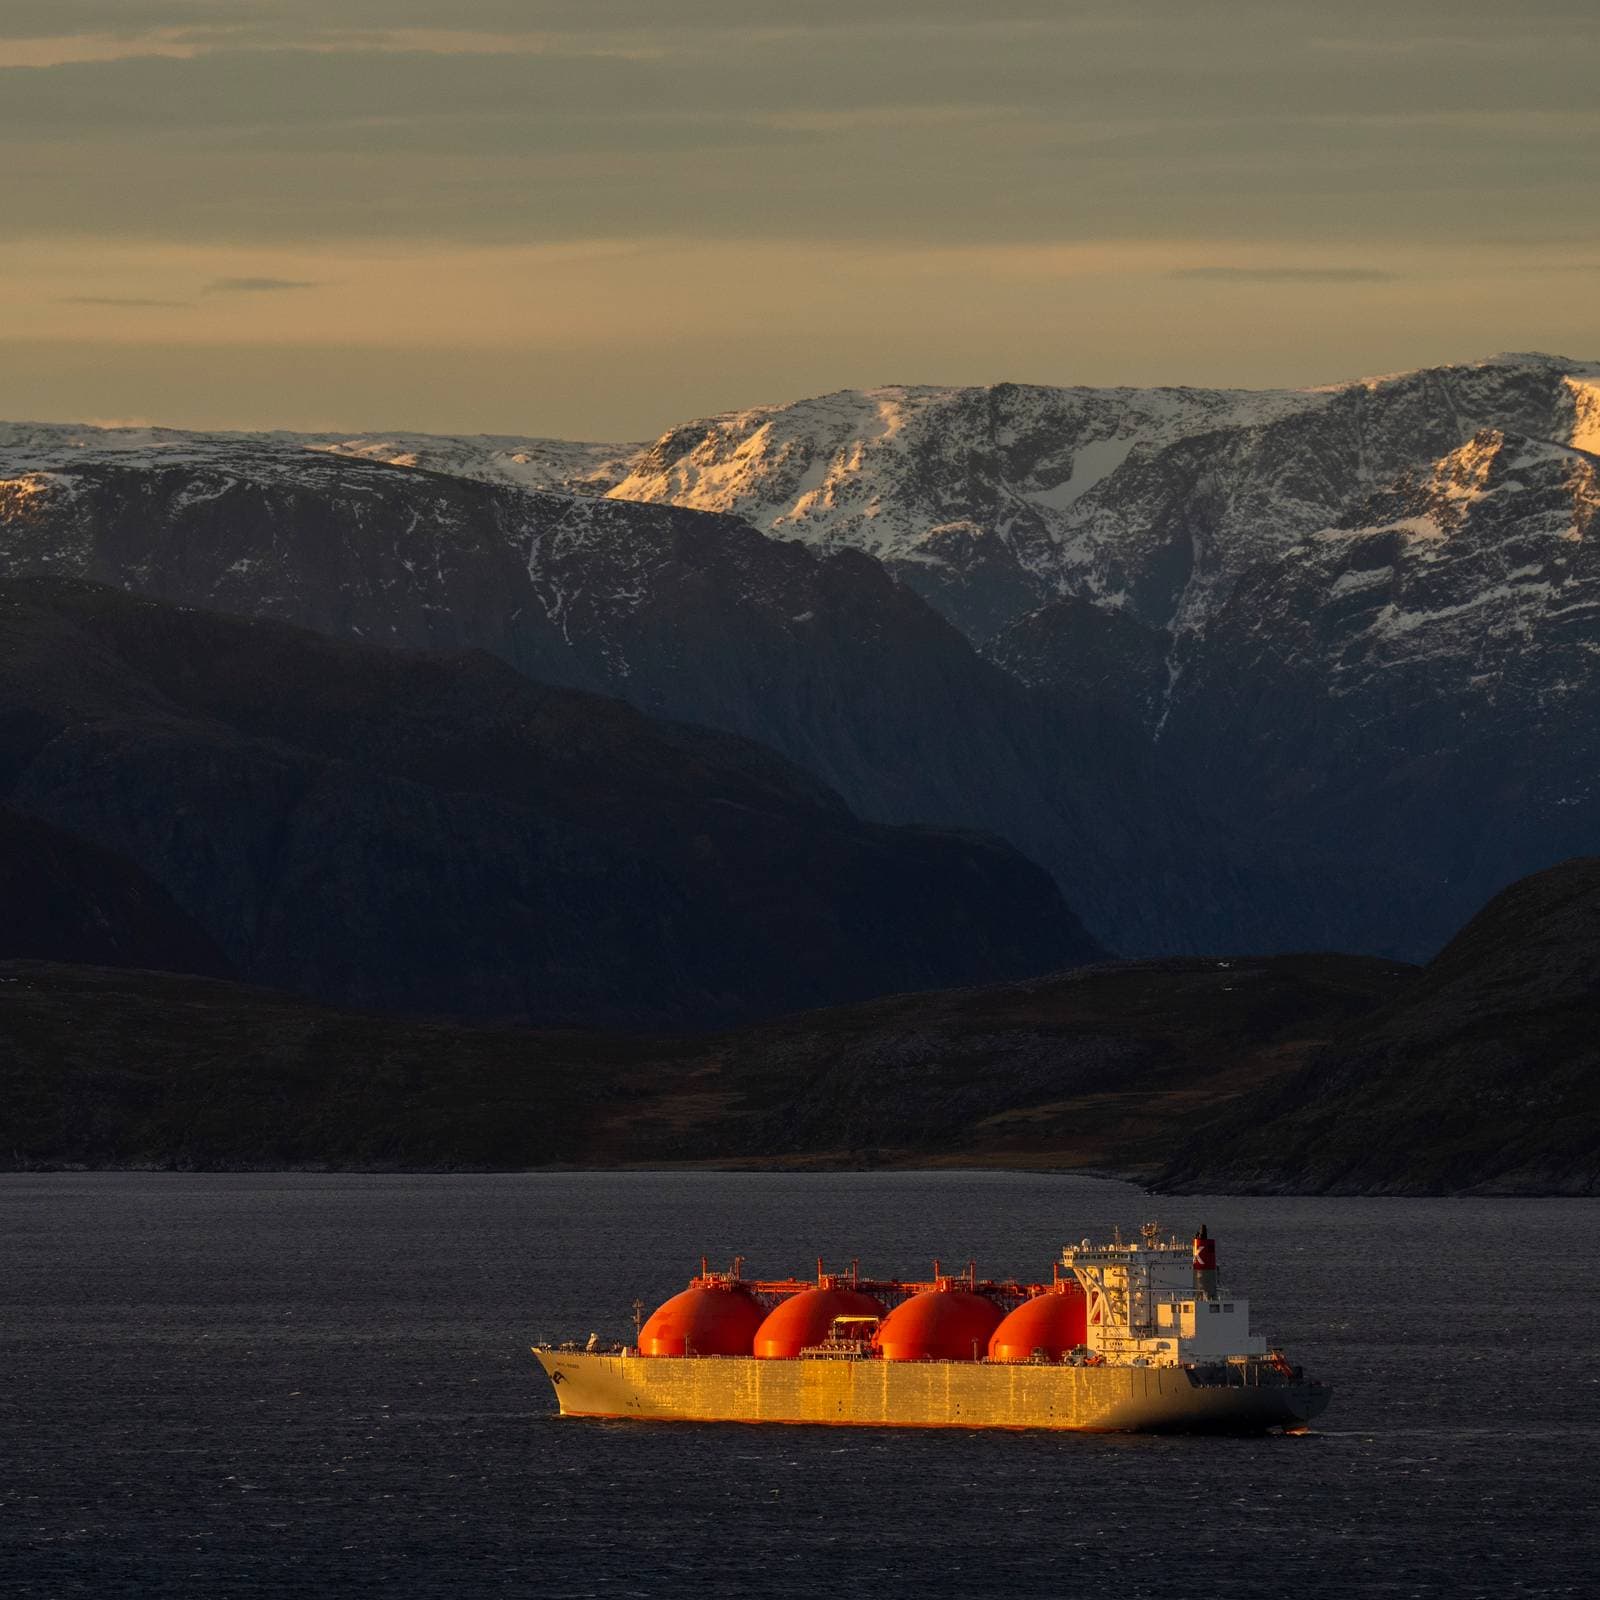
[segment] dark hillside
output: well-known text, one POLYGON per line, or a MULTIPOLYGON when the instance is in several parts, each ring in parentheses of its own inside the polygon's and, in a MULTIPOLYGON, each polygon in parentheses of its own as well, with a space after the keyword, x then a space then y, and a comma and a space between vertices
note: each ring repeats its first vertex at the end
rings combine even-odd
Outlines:
POLYGON ((716 1127, 695 1132, 722 1156, 814 1153, 845 1161, 942 1161, 1112 1167, 1133 1172, 1166 1156, 1190 1125, 1242 1093, 1291 1071, 1310 1050, 1399 993, 1414 969, 1360 957, 1319 956, 1224 959, 1182 958, 1105 964, 1004 986, 907 995, 780 1020, 730 1037, 713 1058, 724 1086, 738 1091, 716 1127))
POLYGON ((509 1168, 549 1164, 1012 1165, 1117 1172, 1181 1192, 1596 1192, 1600 1163, 1595 941, 1600 862, 1583 860, 1518 885, 1496 900, 1427 970, 1339 955, 1108 963, 1021 982, 882 998, 713 1034, 673 1036, 471 1027, 337 1011, 282 994, 178 975, 0 962, 0 1160, 8 1165, 509 1168))
POLYGON ((1304 1068, 1237 1106, 1211 1132, 1187 1145, 1159 1176, 1161 1186, 1186 1191, 1600 1193, 1600 858, 1575 859, 1516 883, 1490 902, 1397 999, 1308 1060, 1304 1068))
POLYGON ((160 968, 220 977, 230 975, 228 965, 214 943, 149 876, 128 861, 71 834, 0 807, 0 960, 26 956, 45 961, 160 968))
POLYGON ((1189 796, 1105 700, 1066 716, 980 656, 958 631, 866 554, 768 538, 737 518, 670 506, 536 492, 279 443, 190 436, 182 448, 96 460, 93 448, 57 450, 54 469, 10 494, 0 480, 0 576, 85 577, 176 605, 292 623, 340 638, 404 649, 484 649, 535 680, 614 695, 653 718, 681 720, 756 741, 818 777, 863 819, 994 834, 1052 872, 1073 910, 1107 947, 1150 953, 1224 946, 1216 921, 1238 903, 1242 866, 1221 863, 1189 796))
POLYGON ((614 1061, 645 1049, 639 1041, 461 1026, 335 1011, 280 993, 175 974, 4 961, 0 970, 0 1166, 89 1166, 225 1170, 293 1168, 424 1169, 524 1167, 587 1157, 595 1109, 611 1091, 614 1061))
POLYGON ((901 989, 997 980, 1097 955, 1044 872, 992 838, 863 823, 817 780, 746 739, 652 719, 615 699, 534 684, 490 655, 405 652, 337 641, 288 626, 188 610, 69 579, 0 584, 0 801, 133 861, 211 938, 240 977, 342 1006, 566 1025, 706 1026, 901 989))
POLYGON ((1137 1170, 1169 1153, 1195 1118, 1298 1063, 1309 1042, 1385 1002, 1408 970, 1343 956, 1231 962, 1161 962, 1109 965, 1023 984, 899 996, 711 1036, 666 1038, 454 1026, 331 1011, 282 994, 170 975, 13 963, 0 965, 0 1158, 21 1165, 521 1167, 552 1162, 1015 1163, 1137 1170))

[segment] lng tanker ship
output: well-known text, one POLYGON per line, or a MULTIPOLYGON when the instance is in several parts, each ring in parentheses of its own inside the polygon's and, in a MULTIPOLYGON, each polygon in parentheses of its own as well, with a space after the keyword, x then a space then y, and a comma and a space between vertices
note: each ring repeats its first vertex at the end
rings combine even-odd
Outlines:
POLYGON ((635 1344, 601 1351, 593 1334, 586 1345, 534 1346, 564 1415, 675 1421, 1175 1432, 1300 1432, 1329 1404, 1331 1388, 1308 1377, 1250 1329, 1248 1300, 1221 1291, 1214 1242, 1203 1227, 1191 1243, 1165 1237, 1150 1223, 1137 1241, 1067 1246, 1049 1284, 978 1279, 975 1268, 918 1282, 818 1271, 815 1280, 750 1280, 736 1258, 729 1272, 702 1271, 638 1327, 635 1344))

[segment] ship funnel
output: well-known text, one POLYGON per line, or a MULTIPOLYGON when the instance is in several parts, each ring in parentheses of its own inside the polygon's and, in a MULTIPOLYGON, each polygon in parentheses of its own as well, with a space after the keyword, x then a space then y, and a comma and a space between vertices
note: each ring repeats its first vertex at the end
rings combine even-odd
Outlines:
POLYGON ((1193 1241, 1193 1260, 1195 1291, 1197 1298, 1210 1300, 1217 1298, 1218 1282, 1215 1241, 1209 1237, 1206 1226, 1202 1224, 1193 1241))

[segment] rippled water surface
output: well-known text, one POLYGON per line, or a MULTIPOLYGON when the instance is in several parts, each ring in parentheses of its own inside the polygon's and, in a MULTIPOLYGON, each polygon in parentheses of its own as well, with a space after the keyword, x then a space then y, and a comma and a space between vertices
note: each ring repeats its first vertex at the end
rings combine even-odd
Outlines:
POLYGON ((626 1174, 449 1177, 81 1175, 0 1178, 0 1595, 17 1597, 310 1595, 763 1596, 1597 1596, 1600 1376, 1593 1326, 1600 1299, 1600 1205, 1581 1201, 1190 1200, 1153 1202, 1123 1184, 1026 1174, 626 1174), (627 1332, 635 1294, 651 1305, 682 1286, 703 1251, 769 1276, 860 1256, 864 1273, 925 1273, 934 1254, 999 1275, 1042 1275, 1062 1241, 1141 1222, 1151 1209, 1181 1232, 1204 1220, 1220 1238, 1224 1284, 1253 1296, 1257 1321, 1338 1393, 1312 1437, 1231 1440, 596 1423, 557 1419, 530 1340, 627 1332))

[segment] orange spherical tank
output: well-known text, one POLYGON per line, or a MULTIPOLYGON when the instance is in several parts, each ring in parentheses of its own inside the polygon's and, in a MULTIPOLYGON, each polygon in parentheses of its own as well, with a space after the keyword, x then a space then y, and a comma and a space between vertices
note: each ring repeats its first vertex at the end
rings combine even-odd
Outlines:
POLYGON ((1076 1282, 1063 1282, 1054 1289, 1040 1294, 1012 1310, 993 1332, 988 1345, 988 1359, 994 1362, 1027 1362, 1040 1350, 1051 1361, 1058 1361, 1069 1351, 1085 1342, 1087 1331, 1086 1297, 1076 1282))
POLYGON ((755 1334, 765 1315, 760 1305, 743 1289, 696 1285, 669 1299, 654 1312, 640 1330, 638 1349, 644 1356, 669 1356, 750 1355, 755 1334))
POLYGON ((803 1291, 781 1302, 762 1322, 754 1337, 753 1352, 758 1359, 793 1359, 804 1349, 828 1339, 834 1318, 847 1316, 884 1317, 884 1307, 874 1298, 858 1291, 837 1287, 819 1287, 803 1291))
POLYGON ((975 1360, 982 1355, 1003 1313, 992 1301, 974 1292, 952 1288, 921 1292, 893 1309, 880 1327, 874 1341, 885 1360, 975 1360))

